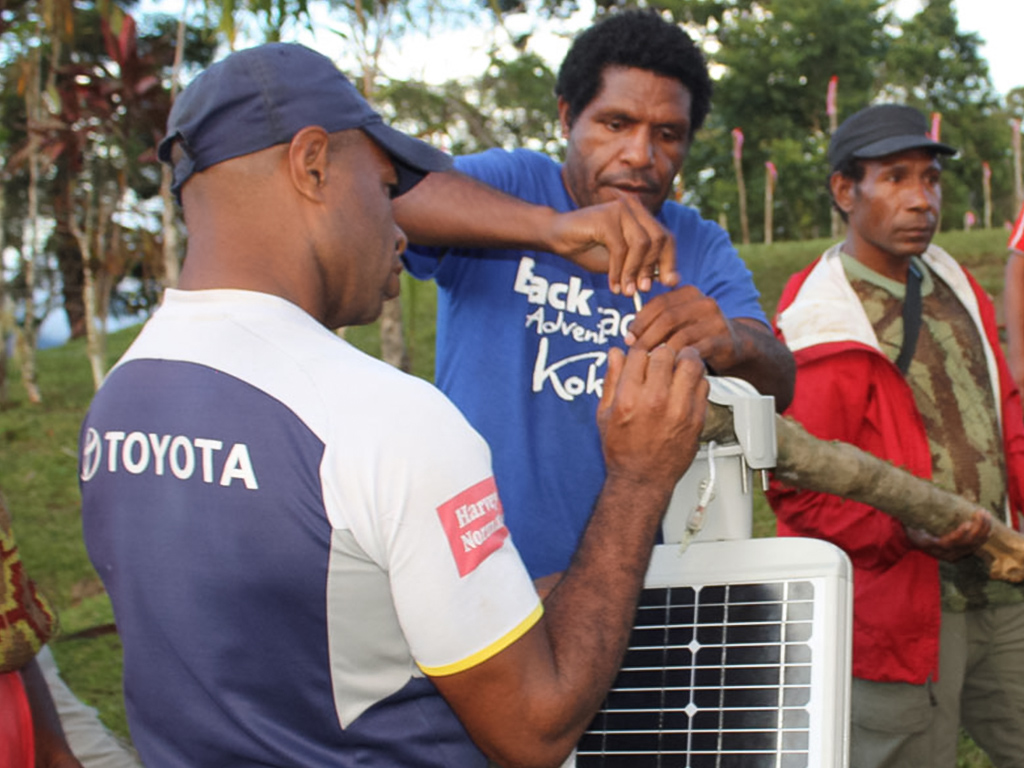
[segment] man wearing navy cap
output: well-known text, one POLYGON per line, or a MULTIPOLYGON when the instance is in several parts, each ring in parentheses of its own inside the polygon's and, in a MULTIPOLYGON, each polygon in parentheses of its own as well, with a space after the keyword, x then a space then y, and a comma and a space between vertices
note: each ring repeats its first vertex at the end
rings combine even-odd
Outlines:
MULTIPOLYGON (((328 59, 301 46, 272 44, 232 54, 200 75, 175 102, 159 156, 171 164, 190 239, 180 281, 99 390, 82 427, 80 472, 86 545, 111 597, 124 648, 125 701, 132 735, 146 768, 256 766, 396 766, 482 768, 490 758, 501 764, 554 766, 564 761, 601 702, 621 662, 652 544, 672 490, 696 451, 708 389, 695 350, 614 353, 598 417, 610 476, 571 569, 543 605, 509 536, 485 443, 440 391, 353 349, 330 329, 375 320, 384 300, 397 294, 405 237, 393 220, 391 198, 451 164, 448 157, 387 127, 328 59)), ((591 216, 587 239, 602 224, 591 216)))
POLYGON ((1024 765, 1024 587, 990 580, 985 563, 973 552, 987 539, 993 514, 1020 531, 1024 473, 1024 428, 1020 400, 1000 348, 992 302, 969 273, 932 242, 941 206, 941 158, 956 151, 928 137, 925 116, 908 106, 880 105, 853 114, 834 133, 828 152, 832 201, 848 225, 846 238, 788 281, 776 317, 777 332, 795 354, 798 372, 794 400, 787 412, 818 437, 851 443, 973 501, 984 511, 939 539, 909 528, 876 509, 826 494, 794 491, 775 483, 769 495, 781 534, 828 539, 848 552, 855 570, 851 767, 953 768, 956 764, 961 723, 999 768, 1024 765))

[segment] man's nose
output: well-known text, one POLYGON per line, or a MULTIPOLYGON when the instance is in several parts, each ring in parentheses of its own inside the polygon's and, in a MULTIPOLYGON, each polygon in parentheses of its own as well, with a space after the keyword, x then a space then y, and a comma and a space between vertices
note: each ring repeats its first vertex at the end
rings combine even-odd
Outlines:
POLYGON ((909 197, 908 203, 911 208, 915 210, 923 210, 934 209, 938 207, 938 194, 933 184, 923 180, 912 185, 908 193, 909 197))
POLYGON ((637 127, 631 131, 626 139, 622 154, 623 160, 633 167, 647 167, 653 163, 654 155, 654 148, 650 129, 645 127, 637 127))

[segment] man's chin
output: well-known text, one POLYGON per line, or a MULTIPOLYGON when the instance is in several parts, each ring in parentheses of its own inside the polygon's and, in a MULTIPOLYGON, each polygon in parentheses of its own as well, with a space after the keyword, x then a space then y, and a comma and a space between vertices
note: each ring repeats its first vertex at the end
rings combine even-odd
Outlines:
POLYGON ((666 199, 666 195, 659 195, 655 193, 641 193, 622 189, 615 187, 604 187, 600 190, 598 202, 612 202, 624 195, 631 197, 639 202, 653 215, 657 215, 660 211, 666 199))
POLYGON ((905 255, 919 255, 925 251, 929 246, 933 238, 934 234, 925 236, 925 235, 904 238, 901 243, 902 249, 905 255))

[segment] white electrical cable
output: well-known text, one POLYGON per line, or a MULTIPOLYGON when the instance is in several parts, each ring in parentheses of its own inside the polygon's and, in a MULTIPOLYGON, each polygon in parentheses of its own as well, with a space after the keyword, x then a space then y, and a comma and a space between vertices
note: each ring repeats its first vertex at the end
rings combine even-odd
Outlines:
POLYGON ((710 441, 706 447, 709 474, 707 479, 702 483, 703 487, 697 505, 689 516, 685 529, 681 537, 680 552, 685 551, 698 533, 703 529, 706 519, 707 506, 714 497, 716 474, 714 459, 714 451, 715 445, 714 441, 710 441))

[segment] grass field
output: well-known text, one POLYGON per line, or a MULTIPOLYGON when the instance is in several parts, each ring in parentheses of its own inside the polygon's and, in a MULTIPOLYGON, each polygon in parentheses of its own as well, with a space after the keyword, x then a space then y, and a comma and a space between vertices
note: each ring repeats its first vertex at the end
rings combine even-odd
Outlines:
MULTIPOLYGON (((52 646, 65 679, 81 698, 99 709, 103 720, 116 732, 127 737, 120 680, 120 643, 112 629, 113 615, 101 584, 89 562, 82 542, 77 481, 77 443, 79 426, 92 394, 91 377, 81 341, 39 353, 39 383, 44 403, 35 407, 26 401, 15 370, 10 371, 9 400, 0 410, 0 487, 14 515, 15 529, 28 570, 61 614, 62 633, 52 646)), ((787 277, 816 257, 829 240, 744 247, 741 251, 762 291, 764 307, 770 316, 787 277)), ((968 266, 993 296, 1001 294, 1006 235, 1001 229, 942 235, 936 240, 968 266)), ((433 375, 434 285, 421 284, 403 275, 403 295, 414 373, 428 379, 433 375)), ((371 354, 378 354, 375 326, 348 329, 345 338, 371 354)), ((964 738, 958 768, 989 768, 991 764, 964 738)), ((762 497, 756 498, 755 535, 772 536, 774 524, 762 497)), ((108 342, 111 363, 127 348, 138 329, 130 329, 111 335, 108 342)))

